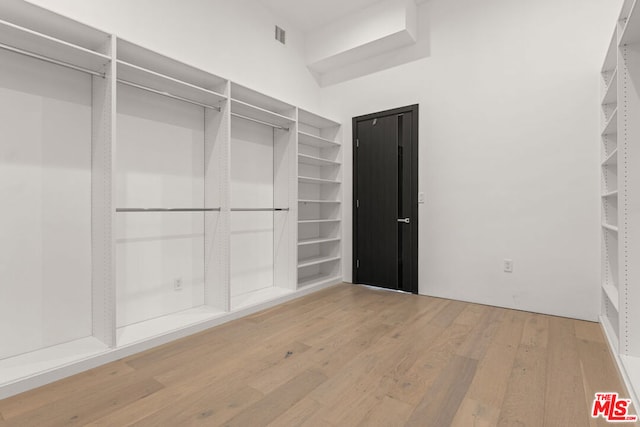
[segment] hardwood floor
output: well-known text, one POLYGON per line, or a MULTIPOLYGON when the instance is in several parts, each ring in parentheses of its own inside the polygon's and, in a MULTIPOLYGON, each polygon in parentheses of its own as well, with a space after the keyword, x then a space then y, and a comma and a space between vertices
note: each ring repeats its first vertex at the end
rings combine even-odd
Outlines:
POLYGON ((616 391, 626 396, 598 324, 442 299, 389 292, 350 285, 340 285, 291 302, 8 399, 0 401, 0 427, 84 425, 99 426, 263 426, 543 426, 592 426, 608 424, 589 417, 595 391, 616 391))

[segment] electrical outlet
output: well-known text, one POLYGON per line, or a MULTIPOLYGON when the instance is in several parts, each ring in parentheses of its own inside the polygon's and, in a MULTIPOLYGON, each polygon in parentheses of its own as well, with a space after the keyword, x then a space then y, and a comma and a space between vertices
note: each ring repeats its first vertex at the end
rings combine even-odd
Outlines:
POLYGON ((422 204, 425 203, 425 193, 423 192, 419 192, 418 195, 418 203, 422 204))
POLYGON ((174 291, 181 291, 183 288, 183 282, 182 278, 176 278, 174 281, 174 291))
POLYGON ((511 273, 513 272, 513 260, 509 259, 504 259, 504 272, 511 273))

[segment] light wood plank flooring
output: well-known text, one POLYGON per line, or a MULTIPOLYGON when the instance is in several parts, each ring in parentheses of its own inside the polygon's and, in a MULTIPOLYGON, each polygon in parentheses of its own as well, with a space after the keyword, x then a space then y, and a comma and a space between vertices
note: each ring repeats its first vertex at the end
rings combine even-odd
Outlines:
POLYGON ((598 324, 448 300, 389 292, 343 284, 49 385, 0 402, 0 427, 85 425, 98 426, 289 426, 550 426, 573 427, 607 425, 603 420, 591 420, 589 413, 595 391, 615 391, 625 394, 598 324))

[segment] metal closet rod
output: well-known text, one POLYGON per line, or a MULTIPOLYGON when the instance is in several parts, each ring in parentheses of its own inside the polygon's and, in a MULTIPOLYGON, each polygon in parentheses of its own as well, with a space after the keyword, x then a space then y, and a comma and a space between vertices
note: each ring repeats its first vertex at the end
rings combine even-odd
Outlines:
POLYGON ((200 106, 206 108, 215 110, 219 112, 222 111, 220 107, 210 105, 191 100, 180 96, 174 95, 170 93, 158 90, 145 86, 141 85, 122 79, 117 79, 117 81, 125 85, 133 87, 154 93, 167 97, 200 106))
POLYGON ((249 212, 260 211, 289 211, 289 208, 232 208, 229 210, 234 211, 245 211, 249 212))
POLYGON ((231 113, 232 116, 251 121, 257 123, 265 125, 276 129, 280 129, 285 131, 289 131, 290 129, 286 127, 281 126, 267 122, 256 119, 236 113, 231 113))
POLYGON ((218 212, 222 209, 218 208, 117 208, 115 212, 209 212, 216 211, 218 212))
POLYGON ((105 78, 105 74, 101 73, 82 67, 71 64, 66 62, 53 59, 48 57, 24 50, 0 43, 0 48, 9 51, 51 63, 86 73, 96 76, 100 77, 105 78))

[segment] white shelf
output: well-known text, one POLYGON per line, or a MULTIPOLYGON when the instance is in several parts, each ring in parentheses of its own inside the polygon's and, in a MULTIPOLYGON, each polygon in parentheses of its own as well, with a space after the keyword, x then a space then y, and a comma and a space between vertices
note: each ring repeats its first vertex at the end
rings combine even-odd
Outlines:
POLYGON ((601 195, 602 198, 609 198, 618 197, 618 191, 616 190, 617 191, 612 191, 601 195))
POLYGON ((605 224, 603 222, 602 227, 603 228, 610 231, 618 233, 618 227, 613 225, 605 224))
POLYGON ((340 146, 340 143, 327 139, 314 135, 304 132, 298 132, 299 140, 299 144, 307 145, 319 148, 331 148, 340 146))
POLYGON ((284 127, 290 125, 294 122, 294 119, 285 116, 248 103, 235 99, 231 99, 231 112, 257 120, 271 124, 284 127))
POLYGON ((269 287, 244 294, 238 295, 231 298, 231 307, 232 311, 235 311, 253 306, 284 296, 292 294, 295 291, 276 287, 269 287))
POLYGON ((616 103, 617 99, 617 71, 614 70, 611 78, 607 85, 607 89, 601 103, 603 105, 611 104, 616 103))
POLYGON ((225 313, 206 306, 201 306, 167 315, 118 328, 116 333, 117 335, 117 346, 122 347, 130 345, 182 329, 189 326, 200 323, 223 316, 225 313))
POLYGON ((299 109, 298 120, 301 123, 320 129, 340 126, 340 123, 317 115, 302 109, 299 109))
POLYGON ((339 256, 324 256, 322 257, 317 257, 301 259, 298 262, 298 268, 302 268, 317 265, 338 261, 342 258, 339 256))
POLYGON ((302 154, 298 154, 299 163, 316 166, 340 166, 339 162, 328 160, 323 158, 302 154))
POLYGON ((312 245, 317 244, 328 243, 333 242, 337 242, 341 241, 341 238, 337 237, 319 237, 321 238, 316 238, 299 240, 298 242, 298 246, 312 245))
POLYGON ((90 70, 99 73, 105 73, 105 66, 110 60, 109 56, 58 39, 0 20, 0 39, 2 44, 48 58, 90 70))
POLYGON ((618 133, 617 132, 617 110, 616 108, 611 116, 605 126, 603 131, 602 132, 602 136, 610 135, 618 133))
POLYGON ((123 61, 117 60, 117 66, 118 78, 162 92, 178 96, 201 103, 215 105, 227 99, 224 95, 218 93, 175 78, 158 73, 123 61))
POLYGON ((35 372, 45 372, 49 370, 91 358, 107 352, 109 349, 106 345, 95 338, 91 337, 84 338, 16 356, 9 358, 0 360, 0 386, 25 378, 32 376, 35 372))
POLYGON ((602 69, 602 74, 610 73, 615 70, 616 70, 617 66, 617 34, 616 30, 614 30, 605 59, 602 69))
POLYGON ((341 222, 341 219, 315 219, 313 220, 299 220, 298 223, 301 224, 323 223, 341 222))
POLYGON ((617 313, 618 311, 619 313, 619 295, 618 290, 613 284, 609 283, 604 283, 606 284, 603 284, 602 288, 610 302, 611 302, 617 313))
POLYGON ((298 283, 298 287, 301 288, 328 283, 333 283, 331 282, 339 283, 343 280, 341 277, 330 274, 321 274, 323 273, 299 279, 298 283))
POLYGON ((617 165, 618 161, 618 150, 616 147, 602 163, 602 166, 608 166, 617 165))
POLYGON ((231 88, 230 97, 235 100, 254 106, 262 110, 275 113, 280 116, 287 117, 290 121, 295 121, 295 107, 289 104, 276 99, 233 82, 231 82, 231 88))
POLYGON ((634 1, 633 5, 629 13, 628 18, 621 35, 620 40, 620 46, 637 43, 640 42, 640 6, 638 5, 639 1, 634 1))
POLYGON ((304 199, 300 199, 299 198, 298 203, 308 203, 327 204, 341 204, 341 201, 335 200, 320 200, 304 199))
POLYGON ((300 176, 298 178, 299 182, 311 184, 325 184, 329 185, 331 184, 335 185, 339 185, 340 181, 316 178, 300 176))

